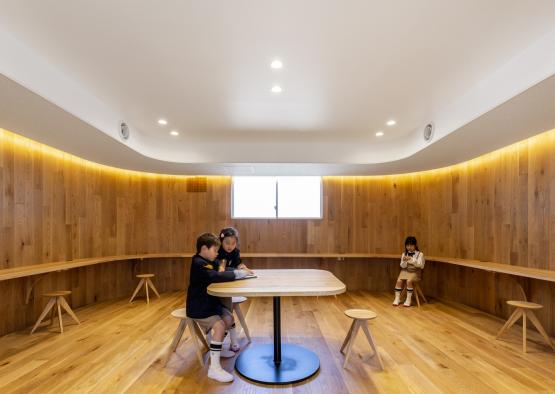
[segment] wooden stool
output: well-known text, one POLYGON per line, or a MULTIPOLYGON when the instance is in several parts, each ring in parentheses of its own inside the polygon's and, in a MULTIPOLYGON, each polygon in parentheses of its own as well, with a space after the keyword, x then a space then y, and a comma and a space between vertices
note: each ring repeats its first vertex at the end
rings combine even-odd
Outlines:
POLYGON ((173 340, 163 361, 163 365, 165 366, 173 353, 177 348, 186 328, 188 327, 191 334, 192 339, 198 359, 202 367, 204 366, 203 353, 199 344, 198 339, 200 339, 201 343, 209 350, 209 346, 204 335, 196 322, 192 319, 187 317, 185 308, 181 308, 173 311, 170 315, 181 320, 175 334, 173 340))
POLYGON ((346 354, 343 368, 345 368, 354 342, 359 329, 361 327, 374 353, 378 360, 381 369, 384 369, 382 361, 377 349, 374 339, 368 327, 367 321, 376 318, 377 314, 373 311, 360 309, 352 309, 344 311, 345 315, 354 320, 343 343, 340 351, 345 355, 344 351, 346 347, 346 354))
POLYGON ((63 333, 63 328, 62 315, 61 308, 63 308, 73 319, 78 325, 80 322, 65 299, 64 296, 71 294, 71 291, 55 291, 42 294, 45 297, 50 297, 44 309, 38 319, 31 332, 32 335, 50 310, 52 310, 50 320, 53 325, 56 309, 52 308, 57 304, 57 309, 59 322, 60 332, 63 333))
POLYGON ((238 297, 232 297, 232 302, 233 310, 237 316, 242 328, 244 331, 246 336, 249 343, 251 342, 251 339, 248 327, 245 320, 244 316, 240 307, 240 304, 246 301, 248 299, 245 297, 240 296, 238 297))
MULTIPOLYGON (((425 303, 429 303, 428 302, 424 294, 420 285, 419 284, 420 281, 414 281, 413 284, 413 293, 416 299, 417 303, 417 307, 420 308, 420 303, 419 294, 422 299, 424 304, 425 303)), ((403 299, 407 291, 407 287, 406 283, 400 295, 400 299, 403 299)))
POLYGON ((135 276, 140 279, 140 281, 133 294, 129 302, 131 303, 141 288, 143 286, 144 286, 146 295, 147 304, 149 304, 149 286, 154 292, 159 299, 161 297, 160 296, 152 282, 150 278, 154 277, 156 275, 152 274, 139 274, 135 276))
POLYGON ((516 323, 522 315, 523 352, 527 352, 526 345, 526 329, 527 316, 550 347, 555 351, 555 348, 549 336, 533 312, 534 309, 541 309, 543 305, 525 301, 517 301, 509 300, 506 304, 517 307, 514 311, 496 336, 496 340, 506 331, 516 323))

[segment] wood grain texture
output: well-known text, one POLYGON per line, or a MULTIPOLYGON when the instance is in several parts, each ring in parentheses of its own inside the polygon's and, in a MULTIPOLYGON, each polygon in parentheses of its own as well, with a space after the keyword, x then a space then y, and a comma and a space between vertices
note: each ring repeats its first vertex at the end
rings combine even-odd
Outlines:
POLYGON ((54 262, 29 265, 24 265, 17 267, 0 269, 0 281, 26 277, 60 271, 63 271, 72 269, 106 263, 110 263, 122 261, 139 261, 153 259, 184 258, 189 258, 194 253, 158 253, 134 255, 126 255, 110 256, 86 258, 67 261, 54 262))
MULTIPOLYGON (((0 130, 0 268, 105 256, 150 253, 165 253, 192 249, 198 234, 231 225, 239 228, 243 252, 318 253, 363 253, 398 254, 407 235, 415 235, 425 255, 488 261, 555 271, 555 131, 548 132, 474 160, 444 169, 412 174, 376 177, 323 177, 323 220, 234 220, 230 219, 230 177, 207 177, 205 182, 198 178, 150 175, 118 170, 96 165, 0 130)), ((511 285, 498 276, 471 269, 430 264, 426 269, 425 292, 433 295, 458 300, 504 317, 509 316, 504 300, 514 295, 511 285)), ((39 283, 44 291, 70 288, 77 307, 101 298, 108 299, 133 291, 130 263, 120 263, 50 274, 39 283)), ((43 306, 37 297, 28 307, 21 302, 25 281, 15 279, 0 283, 0 294, 8 300, 2 307, 5 318, 0 324, 0 334, 32 324, 43 306)), ((395 268, 382 273, 357 262, 347 268, 337 261, 319 261, 317 265, 338 265, 331 271, 357 276, 350 280, 357 286, 373 284, 390 287, 395 268)), ((555 308, 552 285, 530 279, 528 284, 529 300, 545 305, 539 318, 550 333, 555 332, 555 308)), ((158 264, 157 279, 167 277, 167 288, 183 287, 183 265, 174 273, 171 269, 176 263, 168 259, 158 264)))
MULTIPOLYGON (((494 337, 505 321, 461 304, 433 302, 425 307, 425 312, 412 308, 396 308, 391 306, 391 293, 372 293, 365 291, 346 293, 333 297, 285 297, 281 300, 283 341, 302 345, 317 353, 321 363, 321 371, 313 378, 295 385, 267 386, 254 384, 238 376, 233 370, 235 359, 222 359, 223 368, 235 374, 235 382, 224 385, 207 378, 207 366, 198 362, 190 333, 183 339, 165 367, 162 363, 179 323, 170 313, 183 305, 185 292, 167 293, 148 306, 144 303, 129 304, 126 298, 81 308, 76 311, 81 321, 79 326, 66 318, 63 335, 58 334, 56 327, 42 329, 32 336, 18 332, 0 338, 0 393, 74 393, 326 393, 525 393, 552 392, 555 379, 555 357, 540 335, 532 328, 528 330, 528 354, 521 354, 522 333, 514 327, 499 340, 494 337), (339 351, 352 321, 343 312, 353 308, 367 308, 377 313, 377 317, 368 323, 384 365, 383 373, 361 331, 354 341, 348 365, 343 369, 344 357, 339 351)), ((254 345, 272 342, 272 300, 268 298, 252 298, 242 305, 254 345)), ((242 349, 248 346, 242 334, 239 339, 242 349)))
POLYGON ((233 297, 237 296, 256 297, 293 296, 325 296, 341 294, 346 291, 345 285, 327 270, 309 269, 260 269, 256 271, 257 278, 238 280, 228 282, 214 283, 208 286, 207 292, 212 295, 223 297, 233 297))

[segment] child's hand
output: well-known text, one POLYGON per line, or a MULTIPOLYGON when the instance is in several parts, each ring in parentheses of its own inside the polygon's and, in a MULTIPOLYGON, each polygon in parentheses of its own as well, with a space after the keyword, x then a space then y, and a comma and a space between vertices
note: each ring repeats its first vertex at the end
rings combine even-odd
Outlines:
POLYGON ((237 269, 233 271, 235 276, 235 279, 241 279, 245 278, 248 274, 247 270, 239 269, 237 269))

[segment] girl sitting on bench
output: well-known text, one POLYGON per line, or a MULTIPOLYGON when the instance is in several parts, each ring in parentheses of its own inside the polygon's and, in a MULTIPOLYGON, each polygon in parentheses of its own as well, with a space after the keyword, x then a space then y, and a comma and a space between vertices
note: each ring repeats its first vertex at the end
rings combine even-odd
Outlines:
POLYGON ((403 305, 406 307, 410 307, 413 293, 413 282, 421 280, 422 272, 425 262, 423 253, 419 251, 416 238, 412 236, 408 236, 405 241, 405 250, 402 254, 400 263, 401 271, 398 277, 395 288, 395 298, 393 302, 394 307, 400 305, 400 298, 402 290, 403 281, 407 280, 407 295, 403 305))

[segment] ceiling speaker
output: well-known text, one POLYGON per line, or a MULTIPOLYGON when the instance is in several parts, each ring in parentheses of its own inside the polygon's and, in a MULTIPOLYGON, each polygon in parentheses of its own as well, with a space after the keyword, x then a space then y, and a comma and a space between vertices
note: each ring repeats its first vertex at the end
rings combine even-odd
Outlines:
POLYGON ((129 138, 130 132, 129 126, 124 122, 123 121, 120 123, 120 127, 119 130, 120 136, 123 140, 127 140, 129 138))
POLYGON ((424 128, 423 135, 424 139, 426 142, 430 142, 432 140, 434 132, 434 127, 433 123, 428 123, 424 128))

